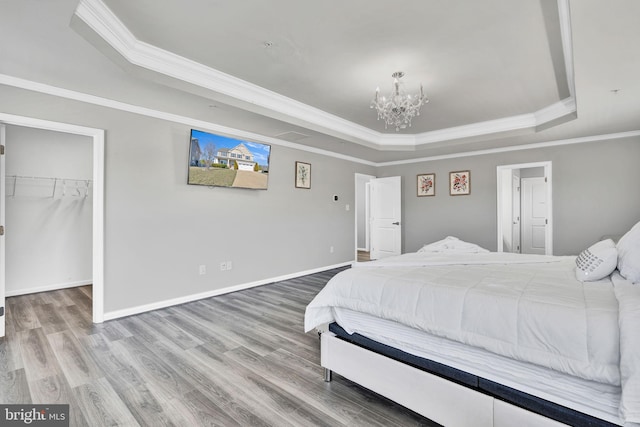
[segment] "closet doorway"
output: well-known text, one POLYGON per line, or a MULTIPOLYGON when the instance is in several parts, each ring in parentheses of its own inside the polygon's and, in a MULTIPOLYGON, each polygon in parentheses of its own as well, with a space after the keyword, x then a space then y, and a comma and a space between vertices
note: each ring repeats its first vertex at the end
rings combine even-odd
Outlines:
MULTIPOLYGON (((5 228, 5 235, 0 236, 0 262, 4 268, 0 272, 0 299, 3 309, 7 290, 11 294, 27 293, 39 291, 30 283, 31 289, 23 292, 12 285, 11 289, 6 289, 6 270, 8 253, 12 254, 22 248, 11 248, 12 239, 7 246, 6 234, 11 233, 12 224, 6 222, 5 212, 8 198, 26 196, 22 201, 27 204, 41 202, 44 196, 51 198, 48 210, 39 212, 35 219, 44 224, 59 206, 65 209, 59 219, 64 219, 65 214, 70 218, 76 218, 83 206, 81 200, 89 203, 90 218, 88 227, 90 235, 89 277, 83 280, 92 283, 92 319, 94 323, 101 323, 104 318, 103 298, 104 244, 104 206, 103 202, 104 172, 104 131, 102 130, 0 113, 0 127, 4 128, 5 140, 18 130, 18 134, 25 130, 43 134, 47 132, 62 133, 91 147, 90 159, 92 166, 87 179, 75 179, 57 174, 15 173, 7 172, 12 166, 10 150, 6 150, 0 169, 2 192, 6 196, 1 200, 0 221, 5 228), (71 197, 75 203, 67 204, 63 197, 71 197), (12 128, 7 133, 7 126, 12 128), (90 200, 84 199, 90 195, 90 200)), ((27 159, 27 163, 45 172, 48 161, 54 161, 44 156, 35 155, 27 159)), ((73 285, 73 273, 65 270, 61 273, 72 280, 66 285, 73 285)), ((38 265, 31 264, 31 268, 37 269, 38 265)), ((11 141, 4 142, 11 147, 11 141)), ((59 242, 61 247, 67 242, 59 242)), ((2 327, 5 320, 2 316, 2 327)))
POLYGON ((553 255, 552 208, 552 177, 551 162, 539 162, 533 163, 497 166, 497 252, 505 252, 553 255))
POLYGON ((370 181, 376 178, 375 176, 356 173, 355 176, 355 225, 356 233, 355 240, 356 253, 355 258, 356 262, 365 262, 370 260, 370 221, 369 223, 370 211, 369 201, 370 195, 370 181))

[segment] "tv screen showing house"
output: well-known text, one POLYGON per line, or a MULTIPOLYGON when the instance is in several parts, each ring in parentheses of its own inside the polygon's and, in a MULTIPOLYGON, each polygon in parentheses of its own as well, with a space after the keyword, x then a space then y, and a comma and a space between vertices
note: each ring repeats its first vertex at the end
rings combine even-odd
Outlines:
POLYGON ((256 189, 267 189, 268 183, 269 159, 271 146, 265 144, 236 139, 192 129, 190 137, 190 149, 188 179, 188 184, 215 187, 226 187, 256 189))

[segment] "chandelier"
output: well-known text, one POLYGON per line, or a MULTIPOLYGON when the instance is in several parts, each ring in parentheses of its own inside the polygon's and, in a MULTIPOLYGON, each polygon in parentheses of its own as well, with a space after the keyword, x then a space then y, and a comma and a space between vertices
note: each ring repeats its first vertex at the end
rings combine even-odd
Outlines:
POLYGON ((404 76, 404 72, 399 71, 392 74, 394 79, 393 86, 393 92, 388 98, 384 96, 380 97, 380 89, 376 88, 375 98, 371 103, 370 108, 375 108, 378 115, 378 120, 382 119, 385 123, 385 130, 390 126, 394 126, 396 131, 410 127, 412 119, 420 114, 420 107, 430 101, 424 96, 422 84, 420 87, 420 93, 413 95, 404 93, 403 83, 399 80, 404 76))

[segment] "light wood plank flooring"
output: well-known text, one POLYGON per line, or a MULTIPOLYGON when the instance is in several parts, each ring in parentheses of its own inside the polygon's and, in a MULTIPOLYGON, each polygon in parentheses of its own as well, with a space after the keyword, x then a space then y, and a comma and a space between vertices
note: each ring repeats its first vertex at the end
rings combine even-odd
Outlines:
POLYGON ((303 334, 303 315, 306 306, 338 269, 95 325, 91 323, 91 286, 7 298, 7 336, 0 341, 0 403, 70 403, 71 426, 349 426, 433 426, 430 421, 336 375, 331 383, 324 383, 319 362, 319 341, 316 333, 303 334))

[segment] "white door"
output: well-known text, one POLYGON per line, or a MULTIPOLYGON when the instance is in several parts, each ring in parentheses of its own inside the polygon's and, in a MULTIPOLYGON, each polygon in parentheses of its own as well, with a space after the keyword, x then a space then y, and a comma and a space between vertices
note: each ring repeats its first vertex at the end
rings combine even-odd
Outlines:
POLYGON ((520 176, 515 174, 512 177, 512 252, 515 253, 521 253, 521 190, 520 176))
POLYGON ((522 253, 533 254, 545 254, 545 244, 546 226, 547 220, 546 216, 547 212, 547 188, 545 178, 540 177, 538 178, 525 178, 521 180, 522 186, 522 227, 523 231, 522 242, 522 253))
POLYGON ((374 179, 370 181, 370 234, 371 232, 370 240, 371 246, 370 257, 372 260, 401 254, 402 233, 401 220, 401 176, 374 179))
POLYGON ((5 216, 6 193, 5 190, 5 158, 4 151, 6 135, 6 127, 4 124, 0 124, 0 313, 0 337, 5 337, 5 271, 5 238, 4 234, 5 216))

